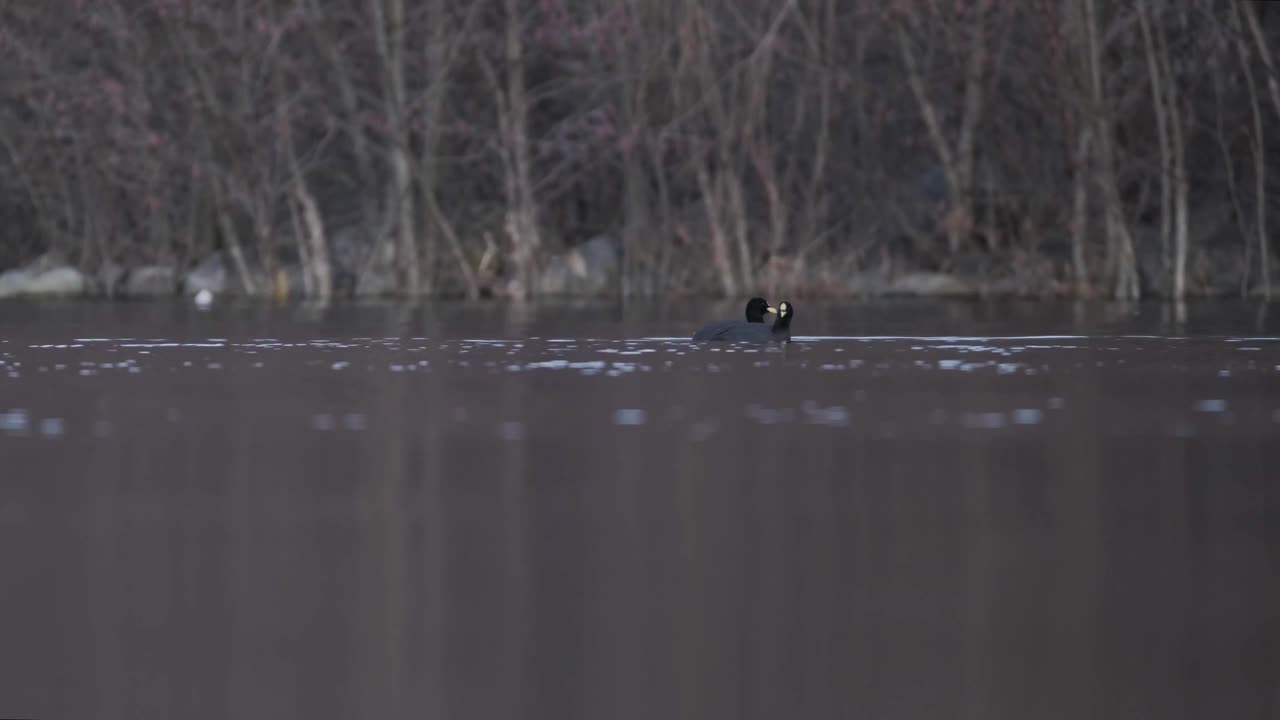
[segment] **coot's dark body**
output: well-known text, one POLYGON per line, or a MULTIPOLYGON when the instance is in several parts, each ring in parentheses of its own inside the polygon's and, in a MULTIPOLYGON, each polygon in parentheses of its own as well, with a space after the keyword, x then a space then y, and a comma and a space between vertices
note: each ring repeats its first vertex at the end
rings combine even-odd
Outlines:
POLYGON ((769 309, 777 313, 777 318, 771 326, 760 323, 742 323, 720 324, 718 331, 701 337, 709 328, 704 329, 694 336, 695 340, 734 342, 789 342, 791 336, 790 325, 794 312, 792 305, 788 302, 783 302, 776 308, 769 309))
POLYGON ((733 339, 725 336, 734 334, 742 328, 753 326, 768 329, 763 323, 765 314, 776 311, 763 298, 755 297, 748 301, 745 311, 746 322, 738 321, 727 321, 709 324, 695 333, 692 338, 695 341, 722 340, 733 339))

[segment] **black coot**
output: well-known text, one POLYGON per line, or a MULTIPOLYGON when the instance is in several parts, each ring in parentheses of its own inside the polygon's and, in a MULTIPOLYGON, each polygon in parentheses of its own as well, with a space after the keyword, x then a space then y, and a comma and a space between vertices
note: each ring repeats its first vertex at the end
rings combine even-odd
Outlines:
POLYGON ((766 328, 763 324, 765 313, 776 312, 764 298, 754 297, 748 301, 745 311, 746 322, 736 321, 728 321, 710 324, 695 333, 692 339, 696 341, 727 339, 721 336, 727 333, 732 333, 737 329, 754 325, 760 328, 766 328))
POLYGON ((775 308, 769 307, 769 311, 777 313, 777 317, 772 326, 767 326, 762 323, 740 323, 712 336, 703 339, 714 341, 745 342, 789 342, 791 337, 790 324, 794 314, 792 303, 782 302, 775 308))

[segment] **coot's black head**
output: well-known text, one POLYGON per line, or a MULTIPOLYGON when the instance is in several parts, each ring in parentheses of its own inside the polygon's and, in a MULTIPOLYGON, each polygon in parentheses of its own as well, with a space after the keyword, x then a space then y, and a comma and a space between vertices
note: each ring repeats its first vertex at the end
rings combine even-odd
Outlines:
POLYGON ((763 323, 766 313, 776 312, 775 308, 771 307, 765 299, 758 297, 754 297, 749 300, 746 306, 745 314, 748 323, 763 323))
POLYGON ((792 304, 788 301, 783 301, 776 307, 777 318, 774 322, 773 327, 774 330, 788 330, 794 314, 794 309, 792 304))

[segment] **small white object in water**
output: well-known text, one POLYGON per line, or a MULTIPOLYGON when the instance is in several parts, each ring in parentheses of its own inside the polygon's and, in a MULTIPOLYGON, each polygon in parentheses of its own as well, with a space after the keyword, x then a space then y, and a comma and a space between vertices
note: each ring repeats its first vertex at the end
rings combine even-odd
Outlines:
POLYGON ((628 408, 616 410, 614 414, 614 423, 618 425, 641 425, 645 424, 647 417, 646 411, 642 409, 628 408))
POLYGON ((200 308, 207 308, 213 303, 213 294, 209 289, 205 288, 196 293, 194 300, 195 305, 200 308))
POLYGON ((1006 419, 1004 414, 1000 412, 971 412, 965 413, 962 417, 962 423, 966 428, 977 429, 997 429, 1006 426, 1006 419))
POLYGON ((1205 399, 1199 401, 1196 405, 1196 409, 1202 412, 1211 413, 1218 413, 1225 412, 1227 408, 1227 402, 1223 399, 1205 399))
POLYGON ((1043 415, 1041 410, 1034 408, 1024 408, 1022 409, 1017 409, 1012 412, 1012 419, 1015 425, 1037 425, 1042 421, 1043 415))
POLYGON ((11 433, 25 433, 28 428, 28 412, 24 409, 13 409, 6 412, 0 412, 0 431, 11 433))

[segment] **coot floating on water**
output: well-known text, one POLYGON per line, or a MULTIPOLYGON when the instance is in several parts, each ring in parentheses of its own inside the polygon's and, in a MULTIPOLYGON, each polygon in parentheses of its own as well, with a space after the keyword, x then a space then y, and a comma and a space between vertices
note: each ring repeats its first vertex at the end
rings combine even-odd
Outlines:
POLYGON ((762 323, 737 323, 709 337, 700 338, 695 335, 695 339, 735 342, 739 341, 752 342, 790 342, 790 325, 794 312, 792 304, 784 301, 775 308, 770 307, 768 311, 777 313, 777 317, 772 326, 767 326, 762 323))
POLYGON ((761 328, 765 327, 763 323, 766 313, 776 312, 775 308, 771 307, 765 299, 758 297, 749 299, 745 310, 746 322, 738 321, 728 321, 709 324, 694 334, 692 340, 699 341, 721 339, 724 334, 733 332, 737 329, 754 324, 761 328))

